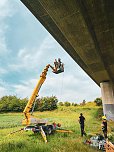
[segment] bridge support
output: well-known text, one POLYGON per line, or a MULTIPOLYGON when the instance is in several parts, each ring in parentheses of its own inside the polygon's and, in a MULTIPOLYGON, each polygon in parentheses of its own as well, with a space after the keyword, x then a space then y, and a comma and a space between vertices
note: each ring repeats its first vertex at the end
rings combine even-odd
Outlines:
POLYGON ((106 81, 108 82, 104 82, 100 83, 102 98, 103 104, 103 108, 104 116, 105 114, 108 120, 110 119, 114 121, 114 84, 110 83, 112 82, 106 81))

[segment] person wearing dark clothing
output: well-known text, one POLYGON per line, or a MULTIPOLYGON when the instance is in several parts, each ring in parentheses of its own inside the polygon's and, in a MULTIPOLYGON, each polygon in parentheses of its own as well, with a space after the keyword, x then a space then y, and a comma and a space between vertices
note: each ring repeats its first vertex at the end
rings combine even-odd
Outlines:
POLYGON ((105 138, 107 138, 107 121, 105 116, 103 116, 102 119, 102 125, 101 123, 103 133, 105 138))
POLYGON ((64 72, 64 64, 62 63, 60 57, 58 60, 58 68, 60 72, 64 72))
POLYGON ((81 134, 82 138, 84 134, 86 137, 86 134, 84 130, 84 126, 85 118, 81 112, 79 119, 80 126, 81 132, 81 134))
POLYGON ((58 58, 58 68, 60 69, 62 63, 60 58, 58 58))
POLYGON ((58 63, 56 59, 55 59, 54 63, 55 67, 55 71, 57 71, 58 67, 58 63))

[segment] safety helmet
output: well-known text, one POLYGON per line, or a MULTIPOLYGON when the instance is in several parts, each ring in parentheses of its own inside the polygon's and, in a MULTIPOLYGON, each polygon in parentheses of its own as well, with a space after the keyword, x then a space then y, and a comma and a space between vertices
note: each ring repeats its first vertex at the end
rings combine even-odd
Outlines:
POLYGON ((104 116, 101 118, 106 120, 106 116, 104 116))

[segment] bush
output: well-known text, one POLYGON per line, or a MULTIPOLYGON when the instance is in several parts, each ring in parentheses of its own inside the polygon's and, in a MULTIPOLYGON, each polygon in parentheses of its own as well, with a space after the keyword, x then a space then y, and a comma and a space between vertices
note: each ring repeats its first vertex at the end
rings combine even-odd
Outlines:
POLYGON ((74 102, 74 106, 77 106, 79 104, 75 103, 74 102))
POLYGON ((101 106, 102 104, 102 99, 101 98, 97 98, 93 101, 95 102, 97 106, 101 106))
POLYGON ((69 102, 65 102, 64 105, 66 106, 70 106, 72 104, 69 102))
POLYGON ((71 103, 72 106, 74 106, 74 103, 71 103))
POLYGON ((59 106, 63 106, 64 105, 63 102, 59 102, 59 104, 58 102, 59 106))

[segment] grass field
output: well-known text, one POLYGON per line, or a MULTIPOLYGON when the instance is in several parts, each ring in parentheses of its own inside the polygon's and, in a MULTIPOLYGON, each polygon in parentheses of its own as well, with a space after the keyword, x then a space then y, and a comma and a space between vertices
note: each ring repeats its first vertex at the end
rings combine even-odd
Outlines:
POLYGON ((8 134, 13 131, 15 131, 23 127, 21 124, 21 120, 23 119, 23 114, 21 113, 6 113, 0 114, 0 151, 3 152, 95 152, 99 150, 91 148, 89 146, 82 144, 85 139, 85 137, 80 137, 80 130, 78 120, 79 115, 82 111, 86 119, 85 128, 87 134, 102 133, 100 127, 101 121, 96 118, 97 113, 99 109, 95 106, 90 106, 88 107, 87 105, 83 107, 59 107, 57 110, 49 112, 35 112, 34 115, 39 117, 40 118, 47 118, 50 123, 53 122, 60 123, 62 124, 62 128, 68 129, 73 131, 73 133, 56 133, 53 135, 47 136, 48 142, 49 143, 44 143, 44 142, 40 134, 36 134, 36 135, 29 131, 27 132, 18 132, 14 134, 9 136, 8 134))

